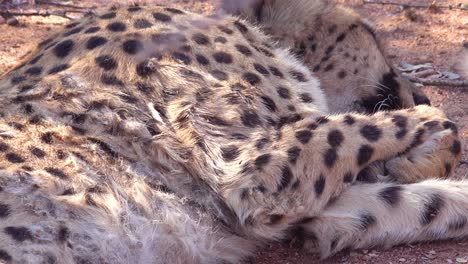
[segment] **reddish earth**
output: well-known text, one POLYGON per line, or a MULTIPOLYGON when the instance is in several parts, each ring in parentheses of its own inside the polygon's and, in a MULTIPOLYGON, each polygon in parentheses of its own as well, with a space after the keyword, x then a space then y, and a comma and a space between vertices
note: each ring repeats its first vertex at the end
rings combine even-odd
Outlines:
MULTIPOLYGON (((362 0, 336 0, 352 8, 375 23, 388 54, 393 63, 398 63, 403 61, 414 64, 429 62, 433 63, 436 69, 443 71, 454 71, 453 66, 456 61, 464 43, 468 43, 468 10, 444 9, 440 10, 426 9, 417 9, 403 10, 398 6, 388 6, 364 4, 362 0)), ((287 245, 272 244, 258 254, 253 263, 267 264, 286 263, 294 264, 303 263, 416 263, 466 263, 468 259, 468 241, 444 241, 411 245, 404 245, 388 250, 362 250, 351 252, 343 252, 332 258, 325 261, 316 260, 316 256, 307 254, 287 245)), ((0 20, 0 76, 16 64, 43 38, 69 20, 58 17, 34 17, 19 17, 19 26, 10 26, 0 20)), ((434 106, 443 109, 451 119, 458 123, 463 143, 464 161, 454 173, 455 178, 468 178, 468 99, 468 88, 434 87, 423 87, 424 91, 430 98, 434 106)), ((142 3, 168 3, 200 13, 212 13, 215 7, 212 1, 194 0, 126 1, 83 0, 67 2, 75 5, 104 8, 113 5, 127 5, 135 2, 142 3)), ((392 0, 399 3, 430 5, 433 1, 437 5, 467 5, 466 0, 457 1, 443 0, 432 1, 426 0, 392 0)), ((38 6, 32 7, 23 6, 24 11, 48 8, 45 6, 38 6)))

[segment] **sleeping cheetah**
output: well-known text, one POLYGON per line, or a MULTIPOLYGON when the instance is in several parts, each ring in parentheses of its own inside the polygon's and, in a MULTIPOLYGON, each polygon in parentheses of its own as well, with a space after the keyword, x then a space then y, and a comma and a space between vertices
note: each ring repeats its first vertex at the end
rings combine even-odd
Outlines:
POLYGON ((33 56, 0 80, 0 151, 3 158, 0 162, 0 260, 10 263, 237 263, 249 256, 265 242, 297 235, 326 257, 346 247, 358 248, 382 244, 389 246, 406 242, 467 236, 468 182, 444 180, 428 180, 417 183, 412 176, 425 172, 424 178, 438 178, 449 173, 459 160, 461 149, 456 127, 440 110, 426 106, 366 115, 356 113, 330 114, 327 98, 309 69, 285 49, 276 46, 270 38, 248 22, 235 17, 221 15, 203 16, 169 7, 131 7, 88 16, 66 26, 63 31, 40 43, 33 56), (386 170, 393 170, 392 182, 356 183, 357 175, 372 163, 386 160, 386 170))

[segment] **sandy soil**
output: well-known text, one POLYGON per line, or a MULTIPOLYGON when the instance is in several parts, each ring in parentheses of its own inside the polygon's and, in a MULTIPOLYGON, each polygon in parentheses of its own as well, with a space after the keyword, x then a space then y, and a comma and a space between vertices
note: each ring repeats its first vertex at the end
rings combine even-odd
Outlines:
MULTIPOLYGON (((426 9, 419 9, 403 10, 397 6, 389 6, 362 4, 362 0, 335 0, 352 8, 375 23, 388 54, 394 64, 403 61, 415 64, 429 62, 433 63, 438 70, 453 71, 453 66, 463 45, 468 43, 468 11, 443 9, 438 11, 426 9)), ((426 243, 414 245, 404 245, 388 250, 362 250, 351 252, 343 252, 332 258, 325 261, 316 260, 316 256, 307 254, 289 245, 272 244, 260 252, 251 262, 259 264, 266 264, 287 263, 291 264, 306 263, 377 263, 468 263, 468 241, 444 241, 444 242, 426 243)), ((0 16, 0 76, 16 64, 42 39, 51 31, 69 21, 59 17, 35 17, 19 17, 19 26, 9 26, 0 16)), ((434 106, 442 108, 452 120, 458 123, 463 143, 464 162, 454 173, 455 178, 468 178, 468 102, 468 88, 432 87, 423 87, 424 91, 430 98, 434 106)), ((157 0, 145 2, 158 3, 168 3, 197 12, 210 14, 214 9, 213 1, 195 0, 157 0)), ((67 2, 77 5, 89 7, 108 7, 112 5, 127 5, 135 2, 144 3, 144 1, 129 1, 84 0, 67 2)), ((429 5, 432 1, 438 5, 449 5, 468 4, 467 0, 454 1, 450 0, 393 0, 393 2, 429 5)), ((23 5, 23 11, 36 10, 23 5)), ((40 6, 41 10, 48 7, 40 6)))

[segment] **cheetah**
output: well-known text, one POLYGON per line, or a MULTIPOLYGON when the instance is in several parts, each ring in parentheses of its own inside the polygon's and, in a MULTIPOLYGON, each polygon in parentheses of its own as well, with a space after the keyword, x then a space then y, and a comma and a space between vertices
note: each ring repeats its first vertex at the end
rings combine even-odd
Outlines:
POLYGON ((166 6, 132 6, 87 16, 68 25, 55 35, 41 42, 31 57, 0 79, 0 219, 0 261, 9 263, 240 263, 267 242, 301 236, 307 249, 316 250, 325 258, 347 247, 360 248, 381 245, 389 246, 409 242, 467 236, 468 182, 444 179, 458 163, 462 151, 456 125, 438 109, 423 105, 392 111, 331 113, 327 102, 328 98, 311 70, 286 48, 282 48, 256 26, 238 17, 221 14, 204 16, 166 6), (359 183, 358 174, 377 161, 384 161, 384 168, 392 177, 381 176, 376 183, 359 183))
POLYGON ((245 0, 247 1, 224 0, 221 7, 229 13, 239 16, 260 27, 271 39, 282 47, 289 47, 295 56, 301 60, 320 81, 321 86, 326 96, 330 113, 342 113, 354 111, 366 113, 373 113, 378 110, 392 110, 402 108, 407 108, 422 104, 430 105, 430 101, 421 90, 400 75, 388 61, 374 25, 367 20, 362 18, 351 10, 335 4, 330 1, 315 0, 275 1, 245 0))

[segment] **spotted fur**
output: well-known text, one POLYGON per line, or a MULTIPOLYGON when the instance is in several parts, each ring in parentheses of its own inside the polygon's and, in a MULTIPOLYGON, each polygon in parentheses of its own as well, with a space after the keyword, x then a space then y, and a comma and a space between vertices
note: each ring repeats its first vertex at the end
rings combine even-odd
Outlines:
MULTIPOLYGON (((322 256, 327 256, 347 246, 364 247, 379 243, 392 244, 422 240, 464 236, 468 230, 466 222, 468 188, 465 182, 435 181, 412 183, 423 179, 445 177, 460 158, 460 146, 455 125, 440 111, 429 106, 365 115, 353 112, 339 115, 330 114, 325 95, 311 71, 285 49, 276 47, 268 36, 247 21, 231 16, 203 16, 170 7, 130 7, 89 16, 68 25, 60 32, 39 44, 38 50, 25 62, 0 80, 0 222, 0 260, 11 263, 235 263, 253 254, 264 242, 286 238, 292 229, 302 230, 308 241, 317 238, 322 256), (391 176, 379 175, 376 184, 356 184, 357 174, 366 169, 374 169, 375 161, 380 161, 391 176), (381 183, 391 180, 401 183, 381 183)), ((329 33, 335 33, 340 27, 332 27, 329 33)))

